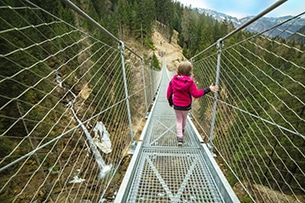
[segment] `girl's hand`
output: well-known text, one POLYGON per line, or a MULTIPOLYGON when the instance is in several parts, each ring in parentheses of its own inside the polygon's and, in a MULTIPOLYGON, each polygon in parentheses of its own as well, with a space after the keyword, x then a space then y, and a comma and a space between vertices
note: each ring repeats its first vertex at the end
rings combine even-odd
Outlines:
POLYGON ((212 92, 215 92, 219 90, 219 86, 217 85, 213 86, 211 86, 209 87, 212 92))

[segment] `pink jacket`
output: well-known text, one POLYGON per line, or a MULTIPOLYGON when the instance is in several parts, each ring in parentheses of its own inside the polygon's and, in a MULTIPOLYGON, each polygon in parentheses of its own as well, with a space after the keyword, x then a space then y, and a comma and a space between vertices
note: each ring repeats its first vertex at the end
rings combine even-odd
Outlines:
POLYGON ((169 84, 167 90, 167 98, 171 106, 173 103, 175 106, 182 107, 187 107, 191 105, 192 101, 192 97, 197 98, 201 97, 206 93, 209 91, 202 89, 197 89, 197 87, 192 77, 186 76, 180 76, 176 74, 172 79, 169 84))

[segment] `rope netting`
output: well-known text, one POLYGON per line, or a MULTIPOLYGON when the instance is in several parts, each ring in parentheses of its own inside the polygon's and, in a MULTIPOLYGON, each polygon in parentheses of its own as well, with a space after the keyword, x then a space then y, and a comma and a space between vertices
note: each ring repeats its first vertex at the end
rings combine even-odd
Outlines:
POLYGON ((217 65, 219 65, 219 80, 220 92, 216 97, 208 96, 203 99, 196 101, 198 108, 194 108, 192 114, 205 139, 210 142, 211 147, 219 158, 219 164, 226 165, 226 175, 230 183, 236 188, 237 194, 241 197, 248 194, 252 201, 263 202, 303 202, 305 191, 304 179, 305 175, 305 152, 304 148, 305 140, 305 117, 304 113, 305 107, 305 87, 304 78, 305 72, 304 61, 305 57, 304 48, 305 34, 300 30, 295 30, 294 25, 297 20, 304 19, 305 14, 302 13, 260 33, 254 34, 244 31, 239 32, 234 36, 223 40, 214 47, 210 48, 193 58, 195 76, 202 87, 211 85, 217 73, 217 65), (216 98, 217 108, 214 126, 209 125, 212 121, 211 113, 214 100, 216 98), (219 58, 221 63, 216 64, 219 58), (274 37, 269 37, 272 33, 274 37))
POLYGON ((0 12, 1 73, 0 82, 0 117, 1 121, 0 144, 1 151, 0 162, 0 202, 79 202, 87 199, 93 202, 97 202, 104 199, 107 195, 112 194, 118 189, 122 175, 119 169, 124 162, 124 158, 133 150, 135 142, 141 131, 147 111, 156 91, 159 80, 159 71, 145 64, 144 60, 123 44, 102 33, 97 29, 92 29, 90 34, 70 24, 75 18, 79 24, 84 24, 80 17, 75 17, 71 10, 66 12, 61 18, 28 1, 17 1, 11 2, 1 1, 0 12))

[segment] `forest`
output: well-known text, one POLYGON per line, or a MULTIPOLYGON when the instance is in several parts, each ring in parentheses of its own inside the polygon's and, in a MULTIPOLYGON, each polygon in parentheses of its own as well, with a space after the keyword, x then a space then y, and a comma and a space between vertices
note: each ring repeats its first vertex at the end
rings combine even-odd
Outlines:
MULTIPOLYGON (((110 32, 123 41, 131 38, 136 40, 146 49, 154 50, 154 45, 151 39, 156 21, 171 42, 174 31, 178 32, 178 44, 182 47, 184 56, 189 59, 234 29, 233 24, 226 20, 219 22, 211 17, 201 13, 176 1, 166 0, 72 0, 76 5, 81 8, 90 16, 97 21, 110 32)), ((270 141, 274 145, 270 152, 270 168, 278 164, 280 169, 284 167, 282 162, 273 156, 278 145, 288 145, 300 157, 295 157, 295 161, 290 161, 284 150, 276 153, 282 153, 289 169, 293 174, 285 174, 291 180, 290 184, 292 188, 298 184, 293 179, 301 180, 304 176, 297 166, 304 169, 305 163, 300 154, 305 154, 305 140, 301 136, 294 139, 294 143, 290 143, 287 139, 283 138, 276 139, 272 137, 268 140, 262 141, 266 146, 270 141), (293 147, 295 143, 302 151, 300 152, 293 147)), ((21 96, 26 103, 12 102, 1 110, 1 115, 7 115, 0 117, 0 133, 6 132, 5 126, 11 126, 13 122, 10 118, 18 118, 21 112, 32 108, 32 104, 43 99, 45 93, 50 92, 52 87, 42 81, 39 85, 44 92, 32 89, 21 96), (19 112, 12 109, 20 109, 19 112)), ((0 97, 0 107, 9 102, 9 98, 14 98, 21 94, 32 84, 40 79, 38 76, 45 76, 48 71, 46 66, 42 64, 26 72, 30 77, 15 78, 15 81, 7 81, 1 84, 0 89, 1 95, 7 95, 7 97, 0 97), (15 82, 22 79, 26 85, 15 82)), ((94 26, 89 23, 77 25, 76 15, 62 2, 58 0, 31 0, 36 4, 75 26, 79 26, 86 31, 93 33, 97 39, 102 39, 112 46, 113 40, 97 30, 94 26)), ((305 106, 284 96, 280 98, 299 112, 297 116, 283 109, 283 114, 295 121, 293 125, 301 135, 305 135, 305 127, 297 117, 305 118, 305 106)), ((1 54, 13 51, 18 44, 22 47, 33 42, 28 39, 21 41, 17 40, 24 37, 15 31, 14 35, 0 37, 1 54), (4 39, 16 39, 14 47, 4 39)), ((291 69, 286 61, 273 57, 269 52, 262 57, 282 70, 286 71, 300 82, 304 79, 304 69, 300 68, 295 70, 291 69)), ((25 64, 45 54, 46 50, 52 50, 54 47, 44 47, 39 50, 32 50, 30 58, 25 55, 14 55, 14 61, 20 61, 25 64)), ((247 140, 232 144, 230 137, 242 135, 235 135, 233 129, 241 125, 237 119, 229 128, 227 138, 228 146, 236 144, 236 151, 226 156, 239 157, 238 150, 247 140)), ((10 68, 11 60, 1 58, 1 78, 12 76, 22 69, 18 66, 14 69, 10 68)), ((305 61, 305 56, 288 49, 276 50, 285 58, 300 64, 305 61)), ((289 91, 294 91, 301 100, 305 102, 305 96, 302 85, 288 84, 287 78, 279 78, 282 86, 287 86, 289 91)), ((0 22, 0 30, 8 29, 11 24, 27 25, 25 21, 13 18, 14 13, 8 12, 0 14, 8 17, 11 22, 0 22)), ((293 35, 288 39, 276 39, 280 42, 296 46, 304 50, 304 40, 293 35)), ((2 138, 0 142, 1 158, 10 153, 11 145, 16 145, 8 138, 2 138)), ((284 118, 278 117, 271 107, 266 107, 266 111, 254 112, 260 115, 272 114, 274 119, 282 126, 289 128, 284 118)), ((225 42, 228 48, 237 41, 241 41, 255 34, 244 31, 225 42)), ((242 79, 245 84, 250 80, 255 87, 261 85, 249 74, 241 66, 239 70, 232 70, 232 74, 237 76, 242 74, 249 75, 249 78, 242 79)), ((21 137, 27 134, 22 122, 18 122, 9 132, 21 137)), ((27 117, 34 117, 37 121, 44 117, 46 109, 37 107, 27 117)), ((267 47, 273 47, 275 42, 258 39, 253 43, 267 47)), ((55 95, 51 95, 48 100, 44 100, 44 106, 53 106, 57 103, 55 95)), ((57 61, 53 59, 47 61, 50 67, 56 67, 60 62, 66 60, 62 58, 57 61)), ((284 183, 278 183, 272 186, 276 190, 286 190, 284 183)), ((154 56, 152 61, 145 61, 156 67, 160 67, 158 60, 154 56)), ((27 33, 39 42, 40 33, 27 33)), ((265 67, 275 77, 281 77, 279 73, 265 67)), ((51 36, 50 30, 41 28, 40 32, 51 36)), ((59 27, 55 28, 60 33, 66 33, 64 26, 59 27)), ((75 35, 64 40, 75 40, 79 38, 79 33, 75 35)), ((272 126, 265 131, 271 131, 276 134, 278 129, 272 126)), ((243 160, 238 163, 232 163, 233 168, 241 167, 243 160)), ((32 19, 36 17, 24 13, 24 19, 32 19)), ((256 52, 261 52, 258 48, 253 46, 248 48, 256 52)), ((61 47, 64 42, 58 39, 56 46, 61 47)), ((53 111, 48 119, 51 120, 57 116, 53 111)), ((275 92, 282 91, 277 87, 269 87, 275 92)), ((249 84, 248 92, 255 91, 254 87, 249 84)), ((263 179, 272 179, 265 171, 263 179)), ((261 88, 261 93, 268 95, 267 89, 261 88)), ((250 55, 255 63, 259 64, 261 62, 250 55)), ((234 91, 234 85, 228 86, 229 91, 234 91)), ((63 105, 58 107, 58 113, 64 109, 63 105)), ((3 5, 11 0, 0 0, 3 5)), ((242 101, 237 106, 249 105, 242 101)), ((39 129, 44 133, 45 129, 42 124, 39 129)), ((201 107, 202 115, 206 111, 205 107, 201 107)), ((257 132, 249 130, 251 137, 257 132)), ((19 6, 20 2, 15 0, 15 7, 19 6)), ((34 125, 29 119, 29 129, 34 125)), ((262 76, 260 72, 254 72, 258 77, 262 76)), ((252 108, 257 109, 258 104, 254 103, 252 108)), ((251 96, 245 93, 246 97, 251 101, 251 96)), ((236 179, 232 178, 230 183, 234 184, 236 179)), ((304 34, 305 26, 299 31, 304 34)), ((66 83, 72 86, 72 79, 66 83)), ((280 173, 275 172, 274 176, 279 177, 280 173)), ((302 187, 305 188, 305 181, 298 181, 303 183, 302 187)), ((100 47, 92 47, 93 52, 100 47)), ((248 127, 254 128, 249 121, 248 127)), ((73 57, 66 54, 66 59, 73 57)), ((238 47, 236 49, 242 52, 242 48, 238 47)), ((255 159, 254 154, 248 157, 255 159)), ((262 98, 258 98, 259 102, 263 102, 262 98)), ((268 77, 264 82, 268 84, 268 77)), ((297 192, 304 195, 304 191, 297 192)), ((83 75, 82 71, 76 74, 83 75)), ((244 94, 242 91, 235 94, 244 94)), ((225 64, 230 58, 224 60, 225 64)), ((49 125, 47 120, 44 125, 49 125)), ((269 99, 273 99, 271 94, 269 99)), ((254 183, 257 178, 253 178, 254 183)), ((251 168, 248 173, 251 174, 251 168)))

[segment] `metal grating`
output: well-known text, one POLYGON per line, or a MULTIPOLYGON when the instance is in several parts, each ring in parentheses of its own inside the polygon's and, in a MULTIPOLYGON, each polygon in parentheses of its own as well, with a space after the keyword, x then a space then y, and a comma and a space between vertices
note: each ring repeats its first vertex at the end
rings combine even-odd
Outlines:
POLYGON ((141 153, 141 157, 139 161, 140 165, 135 172, 133 183, 130 188, 130 192, 127 199, 128 202, 224 202, 221 196, 205 161, 204 157, 199 150, 193 149, 183 149, 185 150, 177 149, 144 149, 141 153))
POLYGON ((184 142, 182 147, 177 146, 176 120, 174 110, 168 107, 165 96, 165 92, 169 81, 164 72, 166 68, 163 68, 163 75, 159 94, 142 134, 141 138, 138 144, 117 196, 115 202, 141 202, 145 203, 154 202, 168 202, 175 203, 186 202, 190 203, 195 202, 215 202, 219 203, 224 202, 239 202, 232 190, 221 173, 207 148, 202 144, 197 131, 192 124, 190 119, 187 120, 184 136, 184 142))
MULTIPOLYGON (((175 116, 174 115, 170 116, 156 116, 152 119, 146 134, 146 138, 144 142, 145 147, 151 146, 156 147, 156 146, 169 147, 176 147, 177 145, 177 136, 176 129, 175 116)), ((198 147, 198 141, 194 139, 193 138, 192 140, 193 136, 189 136, 189 131, 190 127, 187 122, 185 132, 183 138, 184 138, 184 142, 183 147, 198 147)))

